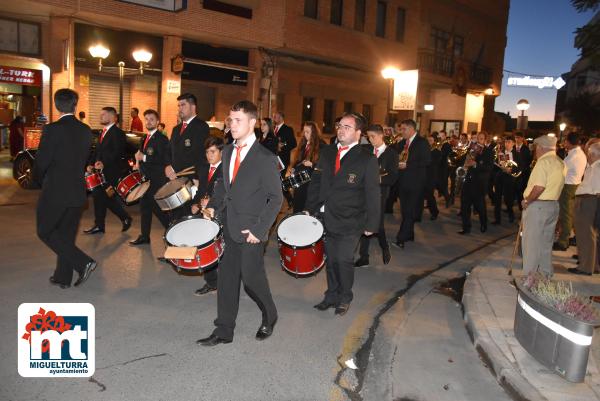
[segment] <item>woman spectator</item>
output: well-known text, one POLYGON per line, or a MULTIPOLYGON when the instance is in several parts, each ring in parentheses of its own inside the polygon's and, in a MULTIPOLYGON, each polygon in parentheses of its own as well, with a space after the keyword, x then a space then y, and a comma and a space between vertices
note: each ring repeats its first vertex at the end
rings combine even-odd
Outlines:
POLYGON ((262 118, 260 121, 260 136, 258 137, 259 141, 262 145, 273 153, 277 154, 278 143, 278 139, 275 135, 273 129, 273 124, 271 118, 262 118))
POLYGON ((12 162, 19 151, 23 150, 24 142, 24 136, 25 126, 23 120, 21 116, 17 116, 11 123, 9 127, 10 132, 9 134, 10 148, 10 152, 11 160, 12 162))
MULTIPOLYGON (((302 139, 292 155, 292 159, 289 167, 286 176, 293 174, 300 171, 305 171, 312 175, 313 170, 318 160, 320 148, 322 144, 319 130, 316 123, 307 120, 302 127, 302 139)), ((304 184, 298 188, 294 189, 293 206, 293 212, 296 213, 303 211, 305 206, 307 196, 308 184, 304 184)))

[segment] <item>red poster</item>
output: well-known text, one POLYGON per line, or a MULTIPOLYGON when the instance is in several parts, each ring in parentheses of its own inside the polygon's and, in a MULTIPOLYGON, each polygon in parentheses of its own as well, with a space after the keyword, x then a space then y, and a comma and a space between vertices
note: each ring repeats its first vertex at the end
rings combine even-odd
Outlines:
POLYGON ((0 82, 3 82, 20 85, 37 86, 42 86, 42 71, 24 68, 13 67, 5 66, 0 66, 0 82))

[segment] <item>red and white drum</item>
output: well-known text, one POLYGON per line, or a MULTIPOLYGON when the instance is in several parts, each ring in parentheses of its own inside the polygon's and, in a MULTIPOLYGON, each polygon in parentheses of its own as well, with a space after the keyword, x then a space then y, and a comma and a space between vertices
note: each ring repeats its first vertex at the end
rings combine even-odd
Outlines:
POLYGON ((286 271, 297 276, 301 275, 304 276, 317 272, 325 263, 324 245, 324 228, 321 222, 314 217, 301 213, 286 216, 279 224, 277 228, 277 232, 281 264, 286 271))
POLYGON ((89 191, 93 191, 92 190, 105 184, 105 179, 104 174, 100 171, 95 171, 91 173, 87 172, 85 174, 86 189, 89 191))
POLYGON ((116 189, 120 197, 124 200, 127 205, 130 205, 136 202, 143 196, 150 186, 150 181, 148 181, 143 177, 139 171, 134 171, 122 179, 121 179, 117 185, 116 189))
POLYGON ((223 254, 225 245, 221 226, 214 222, 197 216, 187 216, 172 223, 166 231, 165 236, 165 241, 169 246, 182 247, 197 247, 195 258, 191 259, 168 259, 177 269, 194 270, 204 271, 219 261, 223 254))

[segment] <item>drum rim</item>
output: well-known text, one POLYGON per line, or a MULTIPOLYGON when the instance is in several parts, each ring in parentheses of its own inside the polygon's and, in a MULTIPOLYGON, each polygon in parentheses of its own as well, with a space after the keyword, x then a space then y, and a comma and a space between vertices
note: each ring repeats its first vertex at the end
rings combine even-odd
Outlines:
POLYGON ((325 265, 327 258, 325 254, 324 255, 323 260, 320 266, 319 266, 314 270, 310 272, 305 273, 303 272, 298 272, 291 270, 284 265, 282 260, 280 260, 280 264, 283 270, 287 273, 296 276, 305 276, 316 275, 325 265))
POLYGON ((165 242, 169 246, 173 246, 177 247, 177 245, 170 243, 167 239, 167 235, 170 230, 176 225, 185 221, 196 219, 206 220, 214 223, 218 225, 219 230, 215 237, 211 240, 199 245, 193 246, 198 249, 206 247, 212 243, 218 238, 222 236, 223 228, 220 224, 213 220, 209 220, 199 216, 193 215, 188 215, 179 219, 172 221, 166 229, 163 237, 165 242))
POLYGON ((158 201, 159 200, 165 200, 178 193, 185 187, 186 187, 191 196, 191 189, 187 188, 187 186, 191 183, 191 180, 187 177, 179 177, 174 180, 171 180, 162 185, 157 191, 154 196, 154 199, 158 201), (180 180, 181 178, 185 178, 185 180, 181 186, 178 190, 170 194, 170 195, 159 197, 156 196, 161 189, 167 185, 174 181, 180 180))
POLYGON ((291 248, 296 249, 305 249, 313 247, 317 243, 323 240, 325 236, 325 228, 322 222, 314 216, 301 212, 297 212, 289 215, 283 218, 278 224, 275 231, 277 235, 277 239, 278 243, 283 244, 291 248), (323 228, 323 234, 315 241, 308 245, 302 246, 298 246, 292 245, 280 239, 278 231, 279 231, 279 227, 286 219, 298 215, 311 217, 315 219, 320 223, 323 228))
POLYGON ((135 186, 131 187, 129 191, 126 193, 125 197, 121 196, 121 197, 126 204, 127 206, 132 205, 140 201, 140 200, 145 194, 149 189, 150 185, 150 181, 140 181, 142 182, 137 182, 135 186), (134 200, 130 201, 127 200, 128 196, 136 189, 145 184, 147 184, 147 188, 141 196, 134 200))

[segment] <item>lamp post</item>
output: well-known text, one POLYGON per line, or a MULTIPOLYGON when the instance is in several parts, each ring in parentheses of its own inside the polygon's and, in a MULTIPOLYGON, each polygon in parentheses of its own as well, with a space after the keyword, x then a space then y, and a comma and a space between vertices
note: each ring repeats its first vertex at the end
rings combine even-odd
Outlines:
POLYGON ((386 118, 388 126, 391 126, 392 124, 390 112, 393 106, 392 101, 393 103, 394 85, 394 79, 398 76, 399 72, 397 68, 392 66, 388 66, 381 71, 381 74, 384 79, 388 80, 388 88, 387 109, 386 118))
POLYGON ((135 50, 132 54, 133 58, 139 65, 139 69, 126 68, 124 61, 119 61, 117 67, 104 67, 101 60, 108 58, 111 50, 100 43, 98 43, 89 47, 89 51, 92 57, 98 59, 98 71, 102 71, 103 69, 107 72, 115 72, 115 69, 119 77, 119 122, 122 122, 123 112, 123 89, 124 77, 127 72, 138 73, 142 75, 147 64, 152 58, 152 53, 144 49, 135 50))
POLYGON ((525 116, 525 111, 529 109, 530 105, 528 101, 525 99, 520 99, 517 103, 516 108, 521 111, 521 115, 517 117, 517 129, 520 130, 525 130, 527 129, 528 121, 527 116, 525 116))
POLYGON ((559 143, 562 143, 562 139, 564 130, 566 129, 567 125, 565 122, 561 122, 559 125, 560 132, 559 143))

